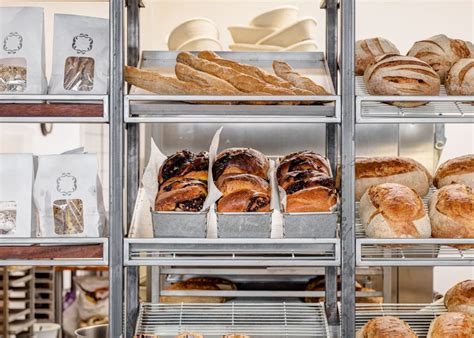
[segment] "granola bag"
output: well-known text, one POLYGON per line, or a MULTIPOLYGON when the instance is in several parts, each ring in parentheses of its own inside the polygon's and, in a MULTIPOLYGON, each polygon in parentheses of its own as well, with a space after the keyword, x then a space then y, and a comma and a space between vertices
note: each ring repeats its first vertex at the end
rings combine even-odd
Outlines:
POLYGON ((34 200, 39 218, 39 237, 102 237, 105 224, 105 216, 100 182, 98 178, 98 169, 97 156, 93 154, 64 154, 60 155, 38 156, 38 167, 33 192, 34 200))
POLYGON ((37 7, 0 7, 0 94, 45 94, 47 89, 47 84, 45 74, 44 28, 43 8, 37 7))
POLYGON ((106 94, 108 86, 109 62, 109 47, 108 20, 106 19, 74 15, 56 14, 54 21, 53 59, 52 72, 49 89, 49 94, 106 94))
POLYGON ((0 154, 0 237, 4 236, 15 237, 32 237, 33 233, 32 223, 32 193, 34 172, 33 157, 31 154, 0 154))

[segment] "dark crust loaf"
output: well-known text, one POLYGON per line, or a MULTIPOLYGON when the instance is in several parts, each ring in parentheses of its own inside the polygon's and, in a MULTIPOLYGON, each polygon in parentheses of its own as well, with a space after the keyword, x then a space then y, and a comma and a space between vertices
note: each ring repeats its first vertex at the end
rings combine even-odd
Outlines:
POLYGON ((256 150, 249 148, 231 148, 225 150, 218 154, 215 161, 212 169, 213 171, 213 177, 216 182, 222 174, 237 174, 244 173, 256 175, 264 179, 268 179, 269 161, 263 154, 256 150))
POLYGON ((284 175, 290 172, 312 170, 320 172, 325 174, 329 176, 331 175, 329 164, 325 157, 316 153, 309 151, 302 151, 293 153, 286 156, 281 159, 280 164, 277 169, 277 178, 279 185, 284 175))
POLYGON ((310 171, 305 171, 301 172, 293 172, 284 176, 287 178, 282 180, 282 186, 285 190, 288 195, 293 194, 304 189, 315 187, 324 187, 334 191, 335 187, 335 182, 334 178, 318 172, 310 171))
POLYGON ((217 212, 270 212, 270 195, 251 190, 241 190, 229 194, 223 197, 218 201, 217 206, 217 212))
POLYGON ((228 174, 220 176, 216 183, 216 187, 224 194, 222 195, 227 195, 233 192, 241 190, 252 190, 256 191, 270 195, 270 186, 268 182, 262 178, 255 175, 247 174, 228 174))
POLYGON ((400 157, 373 157, 371 158, 357 159, 355 165, 355 171, 356 179, 378 177, 383 177, 407 173, 415 171, 423 171, 426 175, 429 181, 431 181, 431 175, 423 165, 413 159, 400 157))
POLYGON ((390 316, 384 316, 369 320, 362 328, 362 337, 367 338, 371 337, 386 338, 398 337, 399 338, 416 338, 417 336, 407 323, 398 318, 390 316))
POLYGON ((155 206, 155 211, 176 211, 197 212, 201 210, 207 195, 207 183, 193 179, 186 178, 184 179, 172 181, 161 186, 160 190, 157 195, 155 206))
POLYGON ((434 182, 433 182, 436 187, 439 188, 439 180, 440 180, 448 176, 465 174, 470 173, 474 173, 474 155, 466 155, 451 159, 443 163, 437 170, 435 174, 434 182))
POLYGON ((161 166, 158 179, 160 184, 174 178, 181 178, 185 177, 198 178, 202 180, 207 180, 207 174, 209 163, 207 152, 202 152, 198 154, 195 154, 187 150, 184 150, 168 157, 161 166))

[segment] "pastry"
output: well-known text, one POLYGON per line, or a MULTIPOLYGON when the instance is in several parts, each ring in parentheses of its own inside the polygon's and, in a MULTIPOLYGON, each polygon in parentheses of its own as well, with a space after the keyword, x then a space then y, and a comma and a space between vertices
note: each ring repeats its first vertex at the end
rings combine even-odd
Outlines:
MULTIPOLYGON (((226 298, 222 297, 214 296, 160 296, 160 302, 163 303, 203 303, 221 303, 225 302, 226 298)), ((214 283, 210 282, 182 281, 184 282, 178 282, 173 284, 166 289, 168 291, 188 291, 192 290, 196 291, 200 290, 205 291, 220 291, 219 287, 214 283)))
POLYGON ((421 199, 415 191, 403 185, 392 183, 386 183, 370 187, 366 192, 361 199, 359 208, 360 218, 363 226, 368 237, 373 238, 429 238, 431 234, 431 229, 429 217, 426 213, 424 205, 421 199))
POLYGON ((302 151, 290 154, 282 158, 279 165, 277 169, 277 180, 281 186, 283 178, 287 173, 294 172, 311 170, 316 171, 331 176, 330 166, 326 158, 321 155, 315 153, 310 151, 302 151))
POLYGON ((170 182, 166 182, 161 186, 156 198, 155 209, 157 211, 173 211, 196 212, 200 211, 202 208, 207 195, 207 184, 199 180, 188 178, 173 180, 170 182))
MULTIPOLYGON (((287 193, 286 200, 286 205, 285 212, 327 212, 332 210, 337 203, 337 195, 333 187, 326 187, 318 184, 319 177, 315 177, 317 178, 312 182, 316 182, 316 185, 298 190, 292 190, 291 193, 287 193)), ((299 184, 298 188, 304 186, 299 184)))
POLYGON ((464 184, 474 189, 474 155, 471 154, 451 159, 447 161, 440 165, 435 174, 434 180, 434 184, 438 189, 446 185, 454 183, 464 184))
POLYGON ((427 337, 428 338, 470 338, 474 337, 474 317, 464 313, 450 312, 442 314, 434 319, 431 323, 427 337))
POLYGON ((216 182, 216 187, 224 194, 222 195, 227 195, 233 192, 241 190, 252 190, 270 195, 271 190, 268 181, 260 177, 254 175, 248 174, 228 174, 224 175, 221 175, 216 182))
POLYGON ((331 177, 326 174, 316 170, 304 170, 300 171, 292 171, 280 176, 279 182, 279 186, 285 190, 291 191, 295 189, 295 185, 304 184, 305 181, 310 180, 314 180, 315 178, 319 178, 321 185, 331 187, 335 187, 335 180, 331 177))
POLYGON ((418 337, 414 331, 410 327, 407 323, 400 319, 392 316, 382 316, 369 320, 361 329, 357 331, 356 338, 414 338, 418 337))
POLYGON ((224 196, 218 201, 217 206, 217 212, 270 212, 270 197, 268 194, 259 192, 252 190, 240 190, 224 196))
POLYGON ((474 96, 474 57, 469 59, 461 59, 454 64, 449 71, 445 84, 447 93, 450 95, 460 95, 458 96, 467 95, 474 96))
POLYGON ((197 155, 187 150, 183 150, 167 158, 163 163, 160 169, 158 180, 161 185, 163 182, 173 179, 191 178, 200 180, 205 182, 207 179, 209 162, 207 152, 202 152, 197 155))
POLYGON ((444 304, 449 312, 460 312, 467 313, 474 316, 474 280, 466 280, 458 283, 447 291, 444 298, 444 304))
MULTIPOLYGON (((438 74, 426 63, 414 57, 393 55, 384 55, 376 59, 376 63, 368 67, 364 74, 364 80, 368 93, 372 95, 393 96, 434 96, 439 95, 440 87, 440 79, 438 74)), ((391 104, 402 107, 416 107, 424 104, 427 102, 414 101, 406 102, 389 102, 391 104)))
POLYGON ((355 165, 355 175, 356 179, 355 186, 355 194, 356 200, 359 200, 368 188, 374 185, 385 183, 398 183, 407 186, 416 191, 419 195, 423 196, 427 194, 431 185, 432 177, 426 168, 418 162, 412 159, 400 157, 374 157, 370 158, 357 159, 355 165))
MULTIPOLYGON (((474 194, 472 188, 464 185, 456 184, 452 184, 443 187, 434 193, 430 200, 429 211, 432 229, 432 236, 438 238, 474 238, 474 194)), ((474 248, 472 245, 460 245, 456 248, 465 249, 474 248)))
POLYGON ((268 179, 269 161, 262 153, 250 148, 231 148, 225 150, 218 154, 213 166, 213 177, 216 182, 221 175, 232 174, 239 174, 243 173, 255 175, 265 179, 268 179))
POLYGON ((355 59, 355 71, 356 75, 363 75, 367 67, 375 63, 376 58, 382 55, 389 54, 394 54, 399 55, 400 53, 397 47, 387 39, 378 37, 356 41, 355 52, 356 56, 355 59))
POLYGON ((315 95, 330 95, 325 88, 315 83, 314 81, 307 77, 304 77, 294 70, 292 68, 288 63, 281 61, 273 61, 273 67, 275 74, 284 80, 290 82, 294 87, 306 90, 311 92, 315 95))
POLYGON ((442 83, 444 83, 448 72, 452 65, 460 59, 465 58, 474 57, 474 47, 472 43, 457 39, 452 39, 443 34, 439 34, 425 40, 417 41, 409 51, 407 55, 420 59, 428 64, 438 73, 442 83))

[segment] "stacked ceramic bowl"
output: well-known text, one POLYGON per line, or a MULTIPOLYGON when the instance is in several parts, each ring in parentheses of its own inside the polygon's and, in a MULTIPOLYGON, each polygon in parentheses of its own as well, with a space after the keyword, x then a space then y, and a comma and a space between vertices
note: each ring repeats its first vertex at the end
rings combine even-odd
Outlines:
POLYGON ((212 20, 205 18, 194 18, 187 20, 180 24, 172 30, 167 39, 168 48, 169 50, 188 51, 196 51, 207 50, 220 51, 223 49, 221 44, 219 41, 219 32, 216 24, 212 20))
POLYGON ((293 6, 283 6, 261 14, 256 17, 251 21, 249 26, 234 26, 228 27, 234 42, 228 47, 234 51, 317 51, 317 46, 314 40, 317 23, 315 19, 311 17, 299 18, 298 8, 293 6))

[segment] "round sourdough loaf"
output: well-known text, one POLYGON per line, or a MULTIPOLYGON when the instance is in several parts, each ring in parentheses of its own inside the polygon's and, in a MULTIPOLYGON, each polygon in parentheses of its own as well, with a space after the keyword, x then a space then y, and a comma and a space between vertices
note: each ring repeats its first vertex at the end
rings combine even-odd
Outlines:
POLYGON ((455 285, 450 289, 446 293, 444 299, 444 304, 449 312, 461 312, 470 314, 474 316, 474 279, 463 281, 455 285))
POLYGON ((357 331, 356 338, 373 338, 380 337, 387 338, 391 337, 416 338, 418 337, 414 331, 410 327, 407 323, 400 319, 396 317, 390 316, 382 316, 369 320, 361 329, 357 331))
POLYGON ((451 159, 447 161, 440 165, 435 174, 434 181, 434 185, 438 188, 451 184, 455 183, 464 184, 474 189, 474 154, 470 154, 451 159))
POLYGON ((474 58, 465 59, 461 59, 455 63, 449 71, 446 81, 446 90, 449 95, 474 95, 474 58))
POLYGON ((400 54, 400 52, 396 46, 393 43, 386 39, 378 37, 361 40, 357 40, 355 48, 356 48, 355 53, 356 54, 355 61, 355 71, 356 75, 363 75, 367 67, 375 63, 377 57, 387 54, 400 54))
POLYGON ((474 335, 474 318, 467 314, 464 313, 452 312, 442 314, 434 319, 431 323, 427 337, 428 338, 472 338, 474 335))

